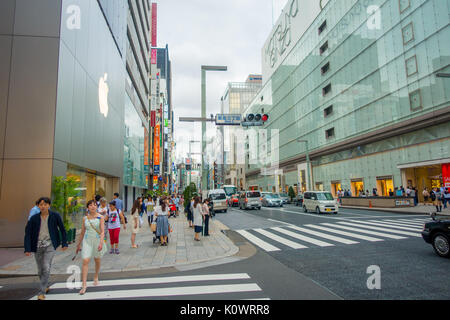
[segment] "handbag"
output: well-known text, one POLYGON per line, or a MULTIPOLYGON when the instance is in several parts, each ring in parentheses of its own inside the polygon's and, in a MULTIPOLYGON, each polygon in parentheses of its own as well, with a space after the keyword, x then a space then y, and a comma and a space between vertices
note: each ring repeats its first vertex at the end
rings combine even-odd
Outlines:
POLYGON ((156 232, 157 228, 157 226, 156 222, 153 222, 151 225, 151 230, 152 232, 156 232))
POLYGON ((139 220, 139 227, 143 227, 142 226, 144 223, 143 219, 140 215, 139 220))

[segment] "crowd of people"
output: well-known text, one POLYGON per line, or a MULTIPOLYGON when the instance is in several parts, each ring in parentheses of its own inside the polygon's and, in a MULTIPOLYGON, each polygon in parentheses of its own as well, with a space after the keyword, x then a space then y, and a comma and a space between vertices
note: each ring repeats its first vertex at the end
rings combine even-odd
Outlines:
MULTIPOLYGON (((129 217, 129 222, 123 211, 123 201, 119 198, 119 194, 115 192, 113 200, 108 203, 107 199, 99 195, 86 203, 86 212, 81 223, 81 233, 78 239, 75 255, 72 260, 81 252, 82 264, 82 286, 79 295, 84 295, 87 289, 87 279, 89 263, 94 258, 95 266, 94 285, 98 285, 98 280, 101 264, 101 258, 108 252, 107 245, 109 236, 110 249, 109 254, 120 254, 119 247, 119 239, 121 228, 127 230, 127 223, 131 233, 131 248, 136 249, 140 247, 136 242, 136 236, 144 225, 144 215, 147 215, 148 226, 153 233, 153 243, 159 240, 160 246, 168 246, 168 236, 172 229, 169 223, 169 217, 178 217, 180 210, 185 205, 183 197, 178 195, 156 197, 144 196, 138 197, 134 202, 129 217)), ((57 248, 61 246, 63 251, 68 249, 67 235, 62 218, 59 213, 50 210, 51 199, 43 197, 36 201, 35 206, 31 209, 25 231, 24 246, 26 256, 30 256, 34 253, 40 280, 40 289, 37 300, 44 300, 49 290, 48 285, 52 261, 57 248)), ((196 226, 194 240, 199 241, 199 235, 202 231, 202 222, 209 213, 207 203, 201 204, 197 198, 192 201, 193 222, 196 226)), ((208 236, 208 219, 206 219, 206 230, 208 236)))

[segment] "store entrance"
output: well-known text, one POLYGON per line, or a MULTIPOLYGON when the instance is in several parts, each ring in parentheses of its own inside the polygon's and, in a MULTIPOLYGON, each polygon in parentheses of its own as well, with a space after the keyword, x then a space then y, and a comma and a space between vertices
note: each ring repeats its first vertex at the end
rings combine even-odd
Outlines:
POLYGON ((422 166, 410 168, 403 169, 401 170, 404 186, 405 187, 416 187, 418 191, 418 196, 419 202, 424 202, 423 191, 426 187, 429 191, 433 188, 439 188, 443 186, 442 173, 442 167, 441 163, 436 165, 422 166))
POLYGON ((334 198, 337 198, 337 192, 342 189, 341 184, 341 182, 339 181, 335 181, 331 183, 331 191, 333 195, 334 198))

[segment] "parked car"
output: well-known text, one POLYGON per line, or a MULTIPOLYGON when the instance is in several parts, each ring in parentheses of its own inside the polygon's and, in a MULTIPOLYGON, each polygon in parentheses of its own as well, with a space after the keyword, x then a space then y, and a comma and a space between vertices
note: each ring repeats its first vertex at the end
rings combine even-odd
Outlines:
POLYGON ((432 244, 436 254, 442 257, 450 258, 450 221, 447 217, 446 221, 444 218, 436 218, 436 213, 432 213, 431 216, 433 220, 424 224, 424 227, 422 232, 422 236, 425 242, 432 244))
POLYGON ((266 193, 267 194, 263 194, 261 202, 263 206, 268 207, 281 207, 283 206, 283 202, 281 198, 280 198, 278 194, 266 193))
POLYGON ((219 211, 224 212, 226 213, 228 208, 227 201, 226 192, 222 189, 216 189, 212 190, 208 190, 207 198, 212 202, 212 205, 214 213, 219 211))
POLYGON ((298 193, 295 199, 294 197, 294 201, 296 205, 297 206, 303 206, 303 194, 299 193, 299 195, 298 193))
POLYGON ((278 193, 278 195, 282 200, 283 204, 285 204, 290 203, 290 199, 287 193, 278 193))
POLYGON ((252 209, 254 208, 260 210, 262 205, 261 200, 262 200, 262 196, 260 191, 245 191, 240 194, 239 203, 240 210, 241 209, 252 209))
POLYGON ((304 212, 313 211, 319 214, 323 212, 324 213, 331 213, 338 214, 338 206, 337 202, 333 197, 333 196, 330 192, 322 191, 309 191, 304 193, 303 198, 304 196, 303 203, 303 208, 304 212))

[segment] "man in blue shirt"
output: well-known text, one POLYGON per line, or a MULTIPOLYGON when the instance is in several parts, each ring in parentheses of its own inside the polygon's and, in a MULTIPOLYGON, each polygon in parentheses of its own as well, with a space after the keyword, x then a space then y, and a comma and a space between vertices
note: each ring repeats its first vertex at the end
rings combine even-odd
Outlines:
POLYGON ((30 220, 32 216, 36 215, 34 214, 39 214, 40 212, 40 210, 38 206, 40 204, 36 201, 35 205, 30 211, 28 220, 30 220))
POLYGON ((116 208, 123 212, 123 208, 122 201, 123 200, 119 199, 119 193, 114 193, 114 200, 116 203, 116 208))

